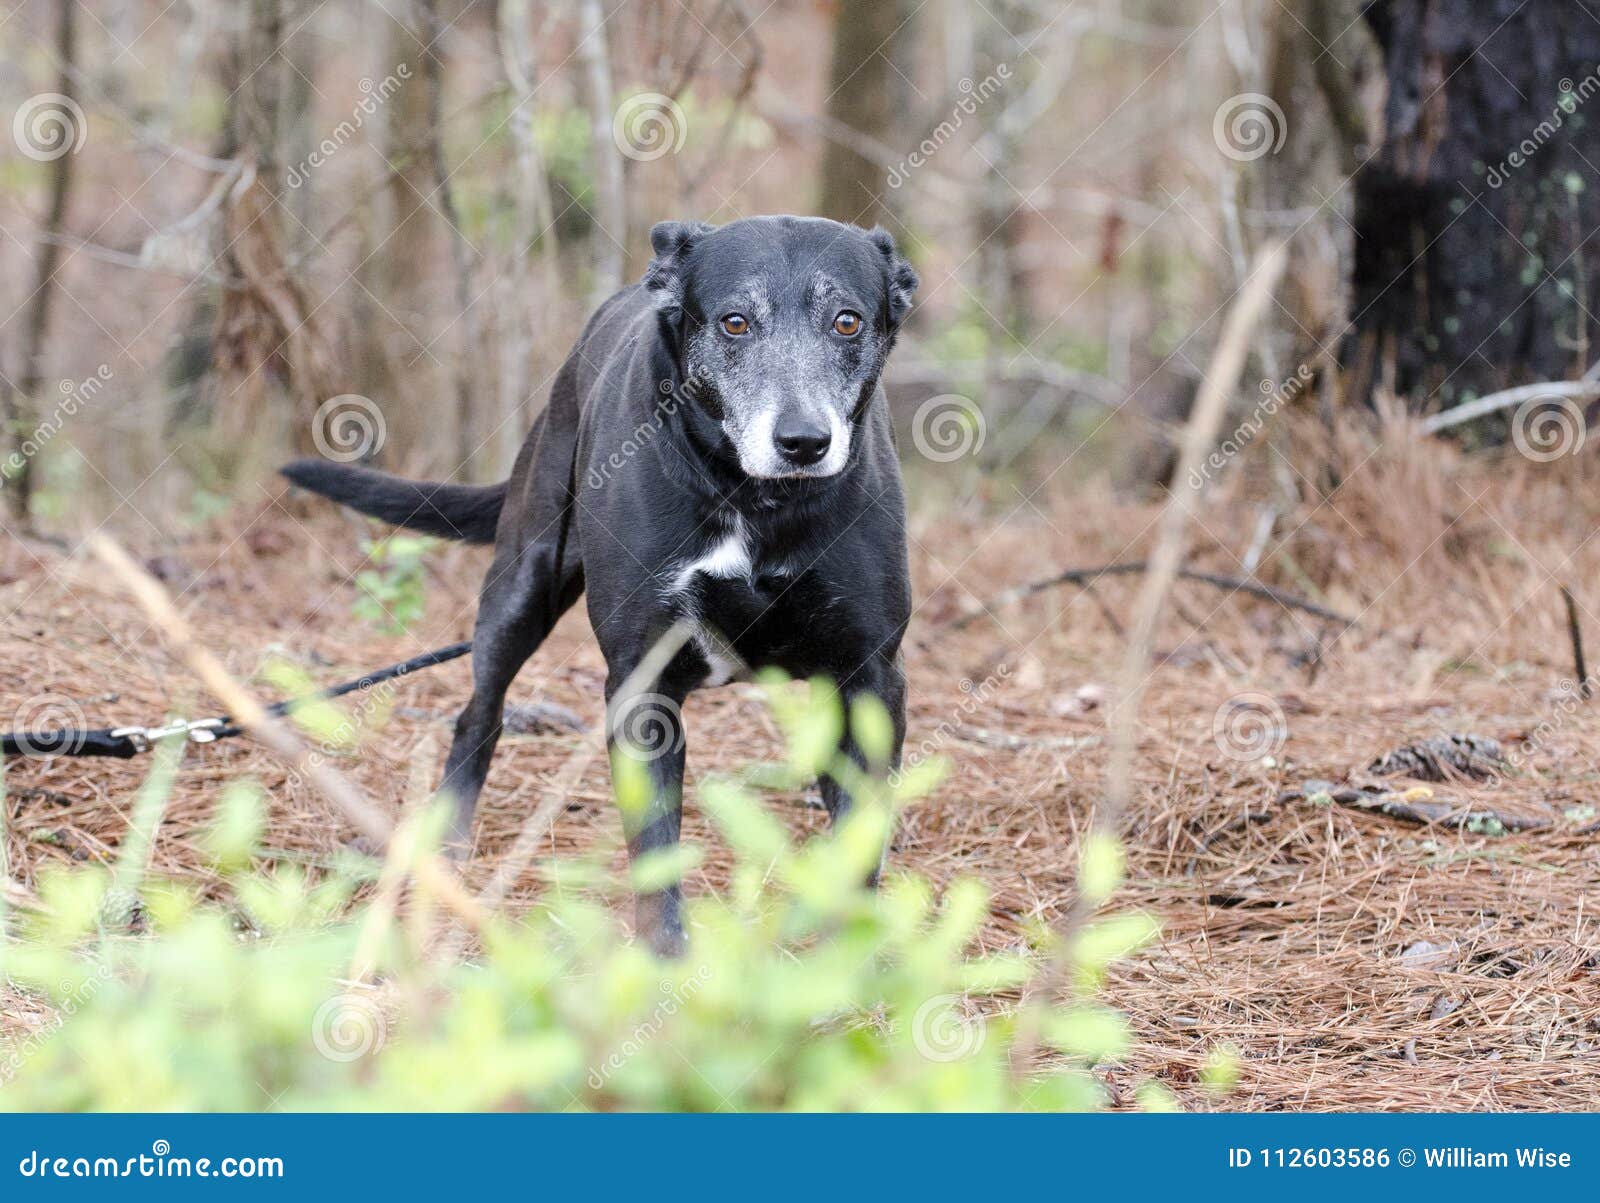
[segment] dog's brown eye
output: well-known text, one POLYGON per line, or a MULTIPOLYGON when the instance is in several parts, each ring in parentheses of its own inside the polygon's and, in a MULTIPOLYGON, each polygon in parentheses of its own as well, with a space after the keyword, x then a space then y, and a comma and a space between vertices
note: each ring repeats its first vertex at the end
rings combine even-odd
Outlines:
POLYGON ((859 315, 851 311, 842 311, 835 319, 833 326, 834 331, 842 336, 851 337, 858 333, 861 327, 861 319, 859 315))
POLYGON ((725 333, 731 336, 741 336, 748 332, 749 327, 747 319, 743 315, 735 313, 726 315, 721 319, 721 326, 725 333))

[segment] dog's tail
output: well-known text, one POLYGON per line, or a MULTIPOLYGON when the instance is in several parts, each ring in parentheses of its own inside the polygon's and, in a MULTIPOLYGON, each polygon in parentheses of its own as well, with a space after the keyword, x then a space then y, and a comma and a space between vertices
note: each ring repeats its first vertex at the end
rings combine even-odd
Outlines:
POLYGON ((492 543, 507 491, 507 483, 478 487, 412 481, 370 469, 307 458, 293 461, 279 471, 294 484, 368 515, 402 527, 445 538, 480 544, 492 543))

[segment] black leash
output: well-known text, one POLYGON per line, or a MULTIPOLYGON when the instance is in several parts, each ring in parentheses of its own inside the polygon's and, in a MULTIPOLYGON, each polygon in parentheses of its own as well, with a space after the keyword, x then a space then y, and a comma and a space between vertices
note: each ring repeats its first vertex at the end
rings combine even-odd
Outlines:
MULTIPOLYGON (((91 730, 63 729, 46 732, 11 732, 0 734, 0 755, 42 758, 66 756, 129 758, 148 751, 159 740, 180 736, 193 743, 209 743, 241 734, 243 728, 227 715, 196 721, 178 720, 165 726, 104 728, 91 730)), ((306 696, 282 701, 267 707, 268 714, 279 718, 310 702, 333 699, 464 656, 472 649, 470 640, 443 647, 306 696)))

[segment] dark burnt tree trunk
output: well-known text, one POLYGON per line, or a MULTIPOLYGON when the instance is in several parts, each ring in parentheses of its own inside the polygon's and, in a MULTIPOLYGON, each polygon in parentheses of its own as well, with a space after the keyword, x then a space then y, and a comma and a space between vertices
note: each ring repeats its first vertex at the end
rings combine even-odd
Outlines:
POLYGON ((1391 387, 1417 409, 1439 410, 1512 385, 1579 377, 1600 351, 1591 278, 1600 244, 1586 241, 1600 226, 1600 28, 1591 6, 1565 0, 1376 0, 1365 15, 1384 53, 1388 89, 1383 142, 1357 173, 1351 335, 1343 349, 1354 399, 1369 398, 1375 387, 1391 387))

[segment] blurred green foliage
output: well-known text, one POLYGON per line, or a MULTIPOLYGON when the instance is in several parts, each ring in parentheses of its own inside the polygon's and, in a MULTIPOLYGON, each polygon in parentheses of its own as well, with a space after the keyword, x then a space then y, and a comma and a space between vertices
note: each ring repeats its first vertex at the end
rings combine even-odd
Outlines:
POLYGON ((370 564, 355 577, 361 595, 353 604, 354 614, 377 629, 392 634, 401 633, 424 614, 426 581, 424 557, 435 541, 425 537, 397 534, 374 540, 364 540, 362 546, 370 564))
MULTIPOLYGON (((489 913, 470 935, 452 926, 416 861, 436 846, 443 815, 424 803, 407 811, 384 862, 354 855, 316 870, 263 857, 264 794, 249 782, 225 787, 199 843, 218 888, 149 876, 144 870, 177 763, 164 755, 132 809, 132 828, 115 865, 42 871, 38 905, 1 914, 4 977, 50 1004, 56 1021, 0 1049, 0 1108, 23 1111, 148 1109, 1049 1110, 1100 1108, 1106 1099, 1090 1067, 1122 1057, 1129 1041, 1124 1017, 1096 1000, 1107 966, 1153 936, 1156 925, 1142 913, 1096 917, 1067 939, 1040 930, 1028 946, 978 956, 970 951, 989 904, 984 886, 962 878, 938 893, 923 877, 891 871, 877 893, 860 884, 882 852, 894 812, 934 784, 937 772, 908 773, 893 791, 855 769, 860 804, 835 834, 797 846, 741 779, 707 780, 697 798, 736 857, 726 888, 691 899, 687 956, 664 962, 630 939, 615 915, 628 884, 657 889, 696 861, 694 850, 638 865, 631 883, 615 882, 608 850, 540 866, 549 888, 526 914, 489 913), (1065 992, 1027 991, 1049 975, 1065 992)), ((786 765, 764 767, 791 786, 818 770, 852 771, 834 750, 846 720, 830 685, 769 687, 791 751, 786 765)), ((1100 836, 1088 841, 1079 875, 1090 902, 1108 900, 1122 876, 1121 848, 1100 836)), ((889 758, 888 716, 870 703, 847 717, 870 765, 889 758)), ((1165 1088, 1147 1082, 1136 1097, 1148 1108, 1171 1107, 1165 1088)))

